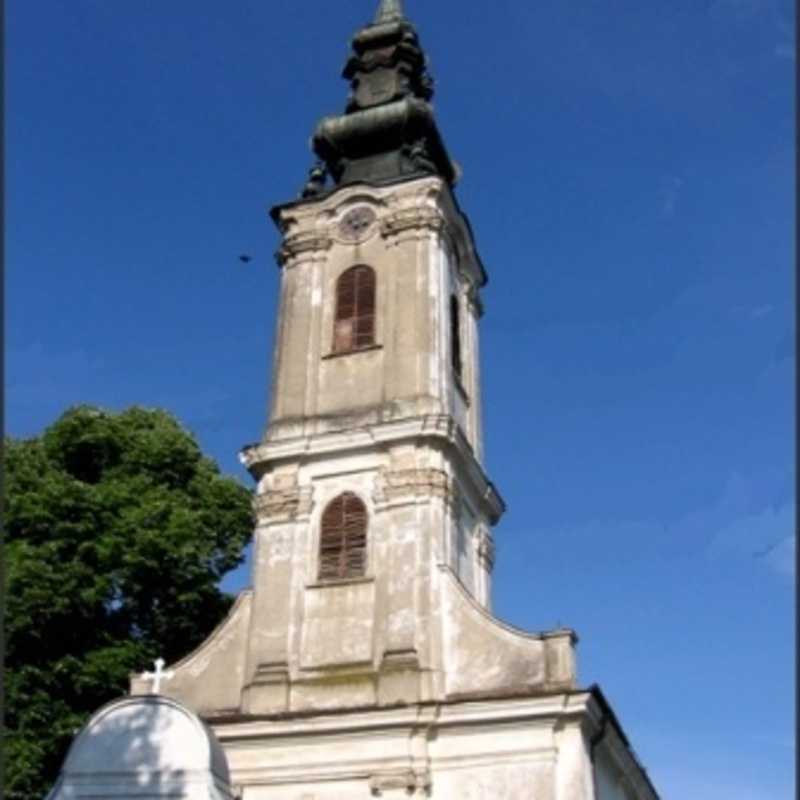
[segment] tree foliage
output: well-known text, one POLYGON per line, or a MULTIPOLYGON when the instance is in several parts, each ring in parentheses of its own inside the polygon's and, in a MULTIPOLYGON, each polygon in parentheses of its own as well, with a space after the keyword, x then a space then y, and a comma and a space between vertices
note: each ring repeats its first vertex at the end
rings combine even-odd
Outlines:
POLYGON ((221 475, 215 463, 203 455, 194 439, 166 412, 135 407, 116 414, 83 405, 69 410, 37 438, 5 441, 6 691, 5 796, 11 800, 43 798, 54 781, 74 732, 97 707, 125 692, 130 672, 149 668, 154 657, 163 656, 169 664, 194 649, 223 618, 232 600, 218 589, 223 574, 240 564, 252 527, 250 492, 234 480, 221 475))

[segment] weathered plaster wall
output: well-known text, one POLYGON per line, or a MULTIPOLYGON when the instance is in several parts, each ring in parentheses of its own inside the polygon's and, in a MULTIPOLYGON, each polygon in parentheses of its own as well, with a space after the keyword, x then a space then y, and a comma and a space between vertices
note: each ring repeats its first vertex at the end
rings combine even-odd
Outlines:
POLYGON ((442 648, 447 697, 457 697, 475 692, 477 687, 484 693, 542 689, 569 689, 575 687, 574 634, 568 630, 539 634, 528 634, 503 624, 485 611, 447 569, 439 568, 443 627, 442 648))
MULTIPOLYGON (((252 599, 252 592, 246 591, 240 594, 227 617, 200 647, 166 670, 174 675, 162 684, 162 693, 180 700, 199 714, 239 709, 241 688, 245 681, 245 663, 252 599)), ((150 694, 152 688, 151 682, 138 675, 132 675, 130 691, 132 695, 150 694)))
MULTIPOLYGON (((427 797, 442 800, 607 800, 595 794, 587 730, 593 730, 594 711, 589 694, 555 694, 547 696, 423 706, 280 720, 244 722, 215 726, 230 763, 232 779, 245 800, 313 800, 427 797)), ((632 800, 657 800, 645 787, 629 795, 613 795, 632 800)), ((638 769, 630 753, 621 754, 627 769, 638 769)))
POLYGON ((360 420, 379 421, 432 413, 449 413, 458 421, 477 458, 481 458, 477 314, 480 273, 466 226, 442 180, 431 177, 389 187, 347 187, 322 200, 283 210, 284 235, 280 322, 278 328, 270 420, 265 439, 274 440, 311 432, 346 428, 360 420), (376 314, 375 347, 358 352, 338 355, 332 352, 336 282, 345 269, 365 263, 376 271, 376 314), (462 384, 465 391, 457 390, 451 363, 449 297, 457 296, 461 309, 462 384), (346 214, 355 207, 369 208, 375 219, 355 240, 342 233, 341 223, 346 214))

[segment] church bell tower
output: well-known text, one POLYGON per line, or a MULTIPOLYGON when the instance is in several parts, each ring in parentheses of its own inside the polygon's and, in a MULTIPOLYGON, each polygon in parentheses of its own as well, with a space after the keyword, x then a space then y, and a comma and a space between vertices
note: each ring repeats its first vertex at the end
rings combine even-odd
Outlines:
POLYGON ((373 22, 356 32, 343 73, 351 88, 343 114, 321 119, 312 138, 317 159, 297 199, 275 206, 270 213, 282 236, 277 256, 281 282, 269 417, 262 441, 246 448, 240 456, 257 483, 252 590, 242 593, 227 622, 196 652, 176 666, 170 690, 202 710, 224 709, 253 714, 429 701, 465 691, 473 678, 478 684, 572 686, 574 633, 520 634, 500 624, 489 614, 494 550, 492 531, 505 505, 483 469, 479 353, 481 290, 488 280, 468 222, 453 193, 458 171, 446 150, 432 111, 433 84, 419 38, 398 0, 382 0, 373 22), (200 666, 221 675, 211 694, 189 676, 200 666), (226 659, 211 658, 215 641, 225 641, 226 659), (482 629, 498 639, 483 653, 482 629))
POLYGON ((243 460, 258 482, 253 620, 245 704, 255 711, 287 703, 282 683, 316 684, 315 694, 329 685, 337 703, 349 692, 354 702, 415 701, 441 692, 437 652, 442 634, 437 585, 444 569, 478 608, 489 609, 493 546, 490 530, 503 512, 503 502, 483 470, 478 340, 481 289, 487 279, 467 222, 452 194, 457 172, 440 136, 430 103, 434 87, 417 33, 397 2, 382 2, 373 23, 356 33, 343 73, 351 88, 344 114, 320 121, 312 143, 318 159, 298 200, 276 206, 271 213, 283 236, 278 256, 282 277, 269 423, 261 443, 244 451, 243 460), (347 682, 332 685, 325 676, 347 672, 347 682))
MULTIPOLYGON (((593 799, 591 740, 603 724, 603 697, 577 688, 572 630, 527 633, 502 623, 491 614, 493 530, 505 507, 483 467, 479 330, 487 274, 454 191, 459 172, 443 142, 432 109, 433 84, 417 32, 397 0, 382 0, 374 20, 356 33, 342 74, 351 87, 342 115, 322 118, 312 137, 315 162, 297 199, 273 207, 271 215, 279 230, 280 297, 268 419, 261 441, 244 449, 240 457, 256 481, 252 588, 241 593, 227 618, 198 649, 171 667, 162 691, 200 713, 219 737, 245 800, 404 796, 593 799)), ((149 692, 142 675, 132 677, 132 693, 149 692)), ((638 776, 641 792, 630 797, 655 797, 638 776)), ((632 756, 622 754, 625 769, 636 771, 632 756)))
POLYGON ((373 22, 356 33, 342 74, 351 86, 343 114, 321 119, 312 137, 316 161, 298 198, 270 211, 282 237, 277 254, 281 283, 269 418, 262 441, 243 450, 242 460, 257 482, 252 590, 241 595, 227 623, 195 654, 177 665, 172 691, 184 682, 180 667, 199 657, 205 671, 216 668, 207 651, 217 635, 237 647, 236 681, 225 666, 225 684, 199 699, 190 680, 182 691, 182 699, 253 714, 307 709, 423 702, 463 691, 480 660, 519 659, 518 669, 491 667, 497 686, 512 682, 573 685, 573 632, 516 636, 489 615, 494 548, 491 530, 504 511, 503 501, 483 469, 479 353, 481 290, 488 280, 467 219, 453 194, 458 171, 443 142, 432 111, 433 83, 416 29, 404 15, 400 0, 382 0, 373 22), (475 653, 469 638, 485 628, 500 638, 488 653, 475 653))

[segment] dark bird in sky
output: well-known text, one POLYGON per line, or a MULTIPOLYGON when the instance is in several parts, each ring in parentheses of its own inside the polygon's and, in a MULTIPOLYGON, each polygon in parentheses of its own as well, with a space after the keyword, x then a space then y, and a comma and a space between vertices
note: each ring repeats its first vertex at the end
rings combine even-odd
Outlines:
POLYGON ((243 263, 248 263, 252 261, 252 257, 249 255, 245 254, 241 254, 240 256, 239 254, 239 260, 243 263))

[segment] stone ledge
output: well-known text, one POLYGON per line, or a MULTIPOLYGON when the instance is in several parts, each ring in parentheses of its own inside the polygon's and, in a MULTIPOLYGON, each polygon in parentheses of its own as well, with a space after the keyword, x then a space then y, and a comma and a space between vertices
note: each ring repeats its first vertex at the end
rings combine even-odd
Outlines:
POLYGON ((331 360, 355 355, 368 352, 378 351, 383 349, 383 345, 379 344, 375 344, 367 346, 339 352, 331 352, 321 356, 321 360, 331 360))

